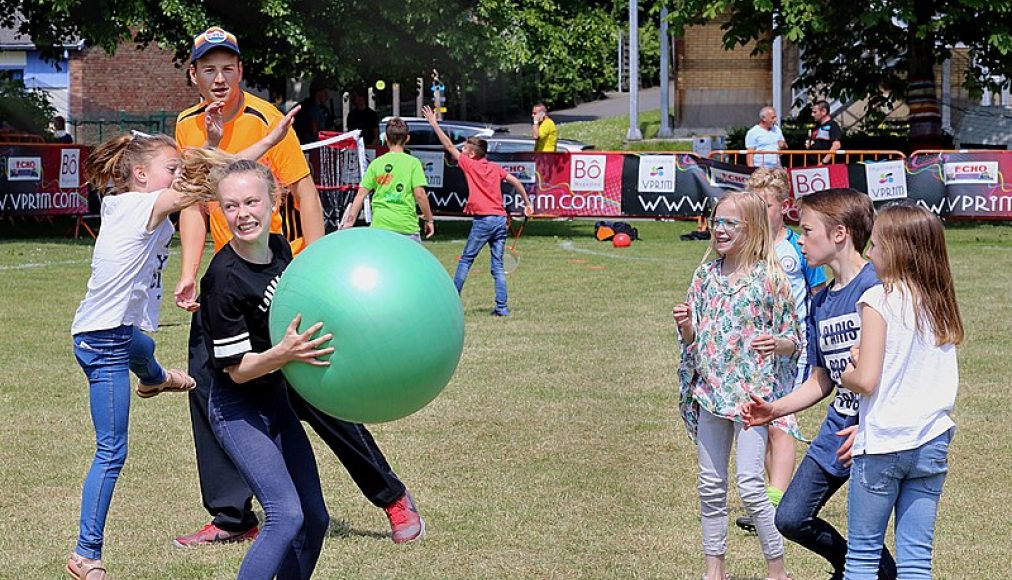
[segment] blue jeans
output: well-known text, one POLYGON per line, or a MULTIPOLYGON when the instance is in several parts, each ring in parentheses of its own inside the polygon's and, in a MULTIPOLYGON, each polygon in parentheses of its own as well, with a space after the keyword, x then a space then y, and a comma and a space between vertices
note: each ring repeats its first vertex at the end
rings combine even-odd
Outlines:
POLYGON ((323 497, 315 456, 300 421, 291 407, 283 380, 272 386, 227 386, 216 380, 212 385, 208 403, 210 423, 214 433, 263 507, 265 520, 257 539, 250 547, 239 569, 238 580, 277 580, 310 579, 317 562, 329 523, 329 518, 323 497))
POLYGON ((895 530, 898 578, 905 579, 931 579, 932 548, 937 508, 948 469, 947 454, 953 433, 951 429, 917 448, 888 454, 868 454, 855 456, 848 500, 848 522, 849 536, 845 575, 846 580, 874 579, 890 516, 895 509, 895 530))
POLYGON ((503 256, 507 234, 506 216, 487 215, 475 217, 463 252, 458 263, 454 278, 454 282, 458 291, 461 292, 471 267, 478 254, 485 244, 489 245, 491 257, 491 274, 494 280, 495 292, 495 313, 500 314, 508 314, 506 277, 503 266, 503 256))
POLYGON ((83 485, 79 535, 76 552, 87 558, 100 559, 103 545, 103 531, 115 484, 127 456, 127 438, 131 390, 129 372, 133 372, 145 384, 157 385, 165 381, 165 373, 154 357, 154 341, 133 326, 121 326, 113 329, 79 333, 73 337, 75 356, 89 381, 91 417, 96 434, 96 449, 93 461, 83 485))
MULTIPOLYGON (((847 477, 836 476, 826 471, 811 457, 806 454, 798 468, 776 511, 775 522, 777 528, 784 537, 819 555, 830 563, 834 570, 832 580, 842 580, 847 554, 847 540, 828 522, 819 517, 820 511, 841 486, 847 481, 847 477)), ((884 545, 881 550, 881 561, 878 567, 878 580, 896 580, 896 564, 884 545)))

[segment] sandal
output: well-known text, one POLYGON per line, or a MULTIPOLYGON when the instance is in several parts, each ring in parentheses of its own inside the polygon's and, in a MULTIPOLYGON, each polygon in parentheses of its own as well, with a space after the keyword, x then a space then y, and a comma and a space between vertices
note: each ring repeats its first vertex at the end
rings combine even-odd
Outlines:
POLYGON ((66 572, 73 578, 80 580, 108 580, 109 578, 107 571, 102 564, 101 560, 87 560, 75 552, 69 557, 66 567, 66 572))
POLYGON ((166 369, 166 380, 159 385, 144 385, 139 383, 136 388, 136 394, 141 398, 151 398, 163 392, 188 392, 194 389, 196 385, 196 380, 181 370, 175 369, 166 369))

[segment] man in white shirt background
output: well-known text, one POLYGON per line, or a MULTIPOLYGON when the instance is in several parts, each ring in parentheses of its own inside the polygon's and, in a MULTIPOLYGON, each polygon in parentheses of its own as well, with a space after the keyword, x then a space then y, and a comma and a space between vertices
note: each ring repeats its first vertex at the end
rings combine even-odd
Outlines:
MULTIPOLYGON (((777 117, 776 110, 770 106, 764 106, 759 113, 759 122, 748 131, 745 138, 745 147, 750 150, 757 151, 779 151, 788 147, 780 128, 777 124, 777 117)), ((749 154, 747 160, 748 166, 757 167, 777 168, 781 166, 779 154, 749 154)))

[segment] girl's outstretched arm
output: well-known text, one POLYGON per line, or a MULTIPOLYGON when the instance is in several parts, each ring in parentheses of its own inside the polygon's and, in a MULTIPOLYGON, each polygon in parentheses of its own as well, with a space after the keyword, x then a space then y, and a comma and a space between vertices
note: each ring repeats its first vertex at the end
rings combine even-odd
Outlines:
POLYGON ((833 392, 833 384, 824 368, 820 367, 814 367, 811 376, 790 394, 772 402, 768 402, 752 394, 752 400, 741 405, 741 415, 747 426, 757 426, 764 425, 780 417, 799 412, 814 405, 833 392))
POLYGON ((258 160, 263 156, 272 148, 283 140, 286 136, 291 128, 295 117, 301 108, 301 105, 296 105, 264 137, 254 144, 238 153, 238 157, 253 160, 258 160))
POLYGON ((147 227, 147 231, 152 231, 160 223, 170 216, 173 213, 179 212, 201 201, 200 199, 191 195, 176 190, 170 187, 162 190, 157 194, 158 198, 153 206, 147 227))

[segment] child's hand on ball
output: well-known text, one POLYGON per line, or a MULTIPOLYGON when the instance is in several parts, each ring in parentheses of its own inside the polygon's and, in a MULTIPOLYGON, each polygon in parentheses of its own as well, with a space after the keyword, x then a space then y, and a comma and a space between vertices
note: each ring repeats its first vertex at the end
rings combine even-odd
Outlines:
POLYGON ((315 339, 311 338, 323 328, 323 322, 314 323, 306 332, 299 333, 298 328, 301 321, 301 314, 297 314, 289 325, 282 340, 279 344, 282 351, 289 360, 296 360, 316 366, 329 366, 329 361, 319 359, 319 357, 334 353, 334 347, 320 348, 334 337, 330 332, 315 339))

